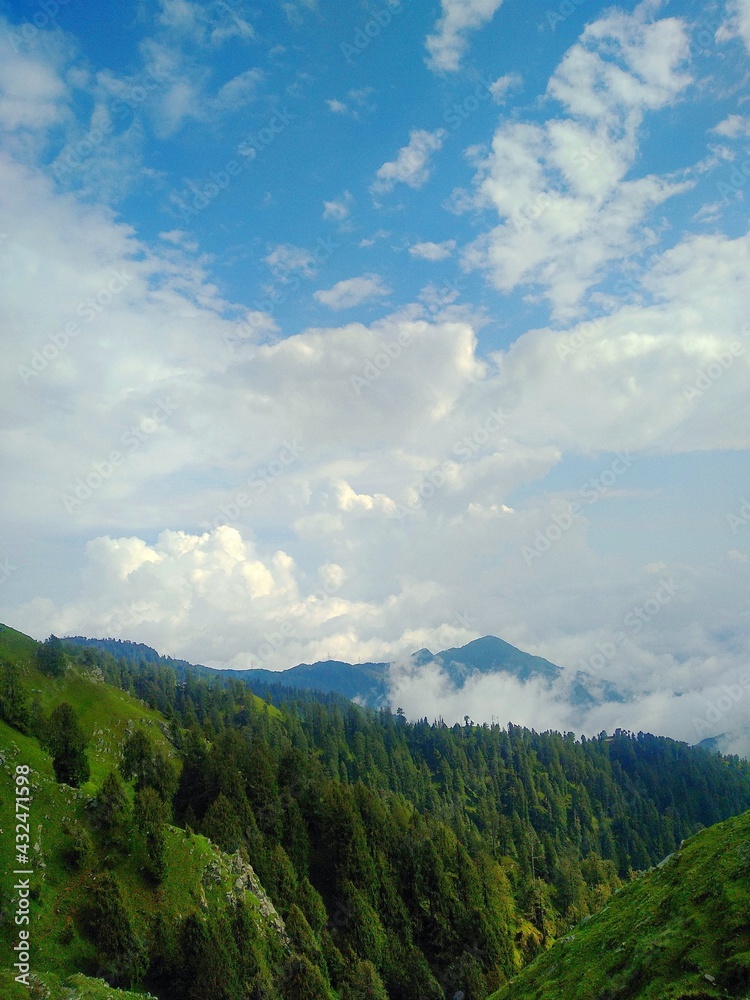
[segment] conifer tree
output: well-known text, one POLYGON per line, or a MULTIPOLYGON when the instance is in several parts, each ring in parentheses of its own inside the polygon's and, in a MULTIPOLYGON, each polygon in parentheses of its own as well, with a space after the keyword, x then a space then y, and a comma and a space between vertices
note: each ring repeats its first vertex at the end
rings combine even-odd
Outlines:
POLYGON ((144 870, 148 878, 157 884, 161 883, 167 875, 165 829, 167 818, 167 808, 152 787, 145 787, 136 792, 134 807, 134 822, 142 837, 144 850, 144 870))
POLYGON ((128 811, 127 797, 121 781, 116 772, 110 770, 105 778, 101 788, 95 800, 93 812, 93 821, 101 830, 104 843, 108 846, 118 847, 122 846, 125 840, 128 811))
POLYGON ((53 766, 58 782, 78 787, 90 778, 90 768, 85 751, 86 739, 76 717, 73 707, 67 702, 63 702, 52 713, 47 725, 46 741, 53 757, 53 766))
POLYGON ((60 677, 65 673, 66 667, 66 661, 61 640, 57 636, 51 635, 48 639, 37 647, 36 654, 37 665, 42 672, 54 677, 60 677))

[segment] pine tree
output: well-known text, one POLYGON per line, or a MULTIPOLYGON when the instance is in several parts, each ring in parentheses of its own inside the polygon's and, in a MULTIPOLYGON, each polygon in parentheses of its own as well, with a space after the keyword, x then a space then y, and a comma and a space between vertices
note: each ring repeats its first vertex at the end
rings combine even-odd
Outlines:
POLYGON ((66 667, 66 661, 61 640, 54 635, 50 635, 48 639, 37 647, 36 654, 37 665, 42 672, 53 677, 60 677, 65 673, 66 667))
POLYGON ((161 883, 167 875, 165 829, 167 818, 167 808, 152 787, 145 787, 136 792, 134 807, 134 822, 143 839, 144 870, 148 878, 156 884, 161 883))
POLYGON ((90 778, 90 768, 85 751, 86 739, 76 717, 73 707, 68 702, 63 702, 55 709, 50 717, 47 727, 46 741, 53 757, 53 766, 58 782, 78 787, 90 778))
POLYGON ((107 846, 118 847, 122 846, 125 840, 128 814, 128 801, 121 780, 114 771, 109 771, 95 800, 93 812, 93 821, 101 829, 103 841, 107 846))
POLYGON ((326 983, 321 971, 304 955, 295 955, 287 961, 281 980, 281 989, 284 1000, 332 1000, 332 994, 326 983))
POLYGON ((208 809, 201 825, 201 832, 220 848, 228 853, 235 853, 242 841, 242 826, 239 816, 225 795, 220 793, 208 809))
POLYGON ((8 724, 24 733, 30 732, 31 718, 28 696, 21 682, 21 672, 18 664, 2 661, 0 665, 0 718, 4 719, 8 724))
POLYGON ((142 979, 146 966, 146 957, 142 947, 135 934, 120 886, 115 876, 109 871, 91 877, 87 885, 87 903, 85 913, 85 925, 89 935, 98 948, 101 970, 113 984, 133 985, 142 979))

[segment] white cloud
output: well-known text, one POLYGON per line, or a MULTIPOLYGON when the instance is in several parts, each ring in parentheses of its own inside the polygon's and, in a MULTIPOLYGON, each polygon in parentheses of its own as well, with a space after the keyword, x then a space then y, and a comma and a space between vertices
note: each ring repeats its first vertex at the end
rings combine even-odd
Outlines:
POLYGON ((436 33, 428 36, 426 42, 429 57, 427 61, 430 68, 439 72, 452 72, 459 70, 460 60, 468 47, 466 36, 469 32, 476 30, 491 20, 502 4, 503 0, 441 0, 442 15, 436 26, 436 33))
POLYGON ((214 29, 205 21, 220 9, 215 4, 205 8, 182 0, 161 0, 168 4, 172 21, 154 36, 145 38, 140 44, 142 71, 131 75, 118 75, 109 70, 99 71, 94 89, 99 100, 109 102, 114 99, 131 109, 135 117, 151 124, 159 138, 171 138, 190 121, 207 123, 215 120, 216 116, 235 113, 256 100, 259 88, 265 77, 264 71, 256 67, 245 70, 218 86, 213 81, 214 70, 205 53, 184 47, 183 35, 175 26, 182 23, 187 31, 188 19, 192 17, 194 41, 215 46, 234 33, 230 26, 238 17, 227 9, 214 29))
MULTIPOLYGON (((679 537, 679 551, 714 545, 700 569, 653 550, 642 557, 607 547, 615 531, 643 549, 645 510, 678 523, 687 509, 676 496, 666 505, 625 475, 594 509, 585 508, 544 556, 528 566, 520 552, 569 508, 570 492, 556 485, 597 454, 606 472, 617 449, 639 456, 683 455, 694 481, 717 475, 709 452, 750 448, 745 412, 750 356, 746 327, 750 237, 674 235, 676 246, 633 270, 627 303, 599 290, 596 322, 515 332, 515 342, 495 355, 476 342, 480 319, 454 304, 458 289, 429 289, 380 320, 289 332, 279 316, 224 300, 192 235, 172 229, 149 243, 109 210, 57 186, 30 163, 47 139, 52 105, 68 135, 68 86, 94 87, 86 70, 62 76, 68 54, 58 60, 24 56, 47 68, 28 108, 10 104, 0 166, 0 311, 4 324, 0 442, 8 546, 20 571, 3 584, 1 619, 40 636, 65 631, 118 634, 188 658, 222 664, 284 666, 329 655, 350 659, 403 657, 420 646, 445 647, 490 632, 572 668, 608 644, 632 607, 648 599, 663 573, 684 588, 641 632, 627 635, 601 673, 630 691, 630 704, 606 706, 582 721, 594 731, 620 724, 690 736, 691 720, 748 663, 747 527, 721 537, 724 512, 717 505, 698 534, 679 537), (62 498, 77 491, 84 498, 69 511, 62 498)), ((655 240, 644 205, 659 203, 682 179, 637 176, 640 119, 681 96, 680 27, 612 18, 582 39, 583 54, 557 75, 565 115, 539 125, 503 124, 478 170, 476 203, 509 210, 549 192, 550 205, 521 229, 516 260, 502 258, 503 240, 487 243, 487 260, 512 286, 535 282, 568 315, 602 265, 655 240), (582 85, 567 92, 579 64, 582 85)), ((425 678, 421 713, 508 715, 565 726, 567 705, 542 691, 476 684, 460 695, 425 678), (539 714, 522 716, 532 696, 539 714)), ((265 259, 278 282, 316 274, 315 253, 294 243, 268 245, 265 259)), ((153 53, 155 105, 190 73, 168 45, 153 53)), ((387 291, 377 274, 366 274, 317 293, 341 307, 387 291)), ((410 170, 396 159, 385 184, 422 182, 430 155, 410 170)), ((197 71, 195 95, 203 110, 221 87, 197 71)), ((161 120, 172 129, 188 120, 184 94, 161 120)), ((87 129, 103 124, 99 91, 87 129)), ((23 74, 9 62, 15 97, 23 74)), ((236 98, 253 95, 249 78, 236 98)))
POLYGON ((750 0, 728 0, 726 8, 727 12, 727 19, 716 32, 717 41, 725 41, 734 37, 741 38, 746 47, 750 52, 750 0))
POLYGON ((379 240, 388 239, 392 234, 388 231, 382 229, 375 232, 372 237, 367 237, 362 239, 359 244, 359 248, 368 248, 376 244, 379 240))
POLYGON ((51 170, 61 187, 76 190, 84 196, 108 203, 115 203, 131 191, 136 180, 139 184, 150 183, 155 174, 143 165, 145 134, 140 122, 135 121, 123 130, 113 118, 110 107, 104 102, 98 102, 94 108, 89 123, 81 127, 71 125, 65 145, 59 149, 51 165, 51 170))
POLYGON ((445 129, 439 129, 433 132, 415 129, 410 132, 410 140, 408 145, 400 149, 395 160, 384 163, 377 171, 376 179, 370 189, 372 193, 377 194, 390 191, 398 183, 404 183, 413 188, 420 188, 426 183, 430 175, 430 160, 433 154, 441 149, 446 133, 445 129))
POLYGON ((0 128, 5 135, 3 144, 19 156, 31 156, 38 153, 52 126, 71 126, 73 119, 69 104, 72 96, 62 77, 62 70, 71 54, 62 37, 52 33, 45 33, 44 45, 36 38, 20 52, 10 40, 12 28, 0 15, 0 32, 6 37, 0 66, 0 128))
POLYGON ((353 202, 353 198, 350 192, 345 191, 341 198, 328 201, 324 201, 324 207, 323 218, 332 220, 342 222, 348 217, 351 211, 351 206, 353 202))
POLYGON ((615 127, 629 126, 631 130, 639 123, 644 112, 664 107, 673 102, 691 81, 690 74, 681 70, 687 59, 689 43, 685 23, 675 18, 652 19, 651 5, 643 1, 632 14, 615 9, 586 27, 579 42, 568 51, 550 82, 548 92, 565 107, 570 115, 601 124, 611 123, 615 127))
MULTIPOLYGON (((352 660, 402 658, 423 645, 439 650, 489 632, 571 668, 609 642, 630 609, 648 599, 663 572, 686 587, 644 630, 620 644, 602 674, 631 691, 630 704, 606 706, 583 719, 573 717, 562 698, 504 681, 478 681, 459 694, 432 677, 422 679, 420 715, 496 717, 590 731, 624 725, 690 738, 698 714, 747 661, 747 628, 725 643, 716 630, 746 622, 741 558, 727 558, 720 568, 693 570, 669 562, 641 570, 597 554, 582 515, 544 558, 528 567, 519 553, 569 500, 563 495, 508 506, 508 494, 542 478, 566 453, 663 452, 750 447, 744 413, 749 376, 747 347, 726 367, 711 367, 742 334, 750 238, 690 237, 663 257, 644 278, 647 304, 623 307, 597 325, 528 332, 500 357, 479 362, 472 324, 390 315, 377 323, 308 331, 255 349, 251 360, 225 346, 237 323, 173 232, 157 253, 105 211, 79 205, 31 170, 2 163, 0 210, 13 239, 3 241, 0 307, 7 324, 0 461, 15 473, 6 482, 5 518, 9 534, 46 544, 39 527, 89 544, 80 581, 70 571, 71 551, 45 559, 64 596, 39 591, 35 600, 3 601, 2 620, 42 638, 52 631, 119 635, 148 643, 170 654, 219 665, 280 667, 331 656, 352 660), (122 268, 134 274, 124 291, 27 385, 16 369, 47 343, 41 331, 59 331, 122 268), (180 407, 70 515, 59 496, 108 457, 166 394, 180 407), (710 369, 709 386, 688 400, 682 387, 710 369), (120 538, 123 517, 137 527, 120 538), (163 532, 166 509, 173 527, 163 532)), ((415 682, 406 678, 397 690, 397 702, 416 712, 415 682)), ((616 502, 627 504, 627 480, 616 502)))
POLYGON ((512 91, 519 89, 522 85, 522 78, 518 73, 512 72, 500 77, 493 82, 489 89, 494 100, 499 104, 503 104, 507 95, 512 91))
POLYGON ((727 138, 734 138, 750 136, 750 117, 734 114, 730 114, 729 116, 712 129, 712 131, 727 138))
POLYGON ((305 21, 305 15, 310 12, 314 12, 318 11, 318 0, 287 0, 281 4, 285 14, 289 22, 296 27, 300 27, 304 25, 305 21))
POLYGON ((255 98, 258 86, 265 76, 259 69, 251 69, 239 74, 230 80, 220 88, 214 100, 213 105, 217 111, 236 111, 247 105, 255 98))
MULTIPOLYGON (((555 315, 563 321, 576 315, 588 290, 600 280, 603 266, 629 257, 656 240, 646 221, 656 207, 693 184, 682 177, 628 177, 637 158, 637 134, 644 114, 672 103, 691 80, 679 69, 688 52, 685 27, 675 19, 649 21, 642 5, 632 16, 616 11, 589 25, 578 42, 566 54, 549 83, 548 93, 565 106, 569 117, 550 119, 542 125, 504 121, 495 133, 491 151, 479 164, 475 180, 474 207, 495 207, 502 221, 468 247, 463 258, 467 266, 483 269, 494 286, 507 294, 520 285, 537 286, 551 302, 555 315)), ((459 209, 467 207, 465 195, 455 200, 459 209)))
POLYGON ((270 267, 275 277, 283 282, 288 282, 294 274, 300 274, 304 277, 312 277, 318 272, 314 255, 309 249, 289 244, 276 244, 263 260, 270 267))
POLYGON ((456 240, 450 240, 439 243, 433 242, 423 242, 412 245, 409 249, 409 253, 413 256, 432 261, 439 261, 451 256, 456 246, 456 240))
POLYGON ((191 0, 160 0, 161 12, 157 18, 157 23, 169 33, 199 45, 219 46, 229 39, 237 38, 249 41, 255 38, 255 32, 251 24, 241 16, 239 5, 234 4, 234 10, 230 4, 206 4, 191 2, 191 0))
POLYGON ((378 275, 371 274, 344 280, 337 282, 330 290, 321 290, 314 292, 314 299, 334 310, 352 308, 374 298, 388 296, 390 290, 378 275))
POLYGON ((326 104, 332 113, 349 117, 358 120, 361 116, 361 112, 373 113, 375 106, 371 99, 376 90, 372 86, 363 88, 352 88, 347 93, 345 101, 334 98, 326 100, 326 104))
POLYGON ((639 452, 653 447, 670 451, 747 448, 750 444, 749 429, 725 416, 740 404, 741 385, 750 377, 750 348, 738 317, 745 315, 741 276, 750 265, 750 236, 731 240, 717 236, 692 237, 664 255, 643 278, 643 286, 653 305, 624 307, 595 321, 583 323, 566 334, 550 330, 532 332, 521 337, 501 360, 508 391, 524 399, 517 414, 530 441, 556 442, 562 450, 639 452))

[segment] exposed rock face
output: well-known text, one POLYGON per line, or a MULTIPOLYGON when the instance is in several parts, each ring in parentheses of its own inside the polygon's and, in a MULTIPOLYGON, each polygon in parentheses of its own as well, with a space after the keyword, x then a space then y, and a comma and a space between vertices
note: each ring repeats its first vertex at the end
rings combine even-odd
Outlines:
POLYGON ((230 858, 231 871, 236 876, 234 882, 234 889, 230 896, 239 901, 243 896, 244 892, 249 891, 259 899, 259 909, 262 916, 271 923, 286 945, 290 944, 283 920, 276 910, 270 898, 261 884, 251 865, 243 859, 239 850, 230 858))
POLYGON ((204 869, 202 880, 203 886, 208 887, 212 882, 215 886, 232 880, 232 889, 226 894, 230 903, 239 903, 244 897, 244 892, 250 892, 257 898, 260 916, 272 926, 287 947, 290 943, 283 919, 278 913, 251 865, 244 860, 239 850, 234 854, 229 856, 217 850, 214 858, 204 869))

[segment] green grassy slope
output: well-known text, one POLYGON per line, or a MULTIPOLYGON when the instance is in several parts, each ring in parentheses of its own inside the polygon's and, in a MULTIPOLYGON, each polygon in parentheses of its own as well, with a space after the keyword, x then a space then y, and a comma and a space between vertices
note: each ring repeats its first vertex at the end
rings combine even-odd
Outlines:
POLYGON ((620 890, 598 914, 577 927, 496 994, 490 1000, 675 1000, 750 997, 750 812, 708 828, 691 838, 676 853, 620 890))
MULTIPOLYGON (((17 764, 29 766, 31 784, 29 868, 33 868, 30 934, 32 945, 31 969, 40 982, 33 994, 53 1000, 125 1000, 137 994, 115 990, 96 977, 95 951, 82 929, 80 915, 87 901, 87 886, 97 865, 113 869, 125 895, 135 933, 145 939, 157 914, 172 925, 186 914, 226 908, 229 896, 236 893, 237 871, 232 869, 232 861, 205 838, 171 826, 167 831, 167 878, 155 891, 143 879, 137 849, 110 858, 98 845, 90 864, 78 869, 70 863, 71 832, 76 824, 85 824, 90 804, 108 771, 116 769, 127 730, 139 726, 173 759, 176 754, 168 739, 168 726, 162 716, 127 694, 103 682, 94 673, 70 666, 63 678, 49 678, 34 666, 35 641, 5 626, 0 626, 0 659, 21 665, 24 684, 39 700, 46 714, 63 700, 71 703, 87 736, 91 779, 78 790, 56 782, 49 753, 34 739, 0 721, 0 996, 5 1000, 29 998, 29 988, 15 982, 9 968, 19 931, 13 922, 17 911, 15 836, 16 823, 14 785, 17 764)), ((259 911, 259 900, 246 893, 244 897, 255 917, 259 911)))

